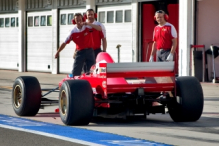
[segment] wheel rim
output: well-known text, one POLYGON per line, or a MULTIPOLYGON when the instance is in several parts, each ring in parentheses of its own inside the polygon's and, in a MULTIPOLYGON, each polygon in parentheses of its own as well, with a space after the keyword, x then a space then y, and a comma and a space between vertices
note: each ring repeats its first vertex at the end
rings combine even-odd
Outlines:
POLYGON ((20 86, 18 85, 16 85, 14 89, 14 98, 13 96, 14 100, 14 104, 16 108, 19 108, 21 106, 22 100, 22 91, 20 86))
POLYGON ((61 101, 60 99, 61 103, 61 111, 63 115, 66 115, 67 113, 67 99, 65 91, 63 90, 61 93, 61 101))

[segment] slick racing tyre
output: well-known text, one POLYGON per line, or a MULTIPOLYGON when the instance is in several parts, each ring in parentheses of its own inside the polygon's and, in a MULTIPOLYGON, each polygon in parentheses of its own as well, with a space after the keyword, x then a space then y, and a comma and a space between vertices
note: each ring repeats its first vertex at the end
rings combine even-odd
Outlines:
POLYGON ((167 105, 168 107, 169 113, 172 119, 176 122, 181 122, 196 121, 200 118, 202 114, 203 108, 204 103, 203 92, 200 82, 194 77, 177 77, 176 80, 176 100, 175 100, 167 105))
POLYGON ((93 93, 89 82, 85 80, 67 80, 62 84, 59 95, 59 111, 61 119, 65 125, 88 125, 93 115, 94 103, 93 93))
POLYGON ((12 96, 12 105, 14 110, 17 115, 22 116, 35 116, 38 112, 40 107, 41 101, 41 88, 37 78, 29 76, 21 76, 17 78, 16 79, 13 85, 12 96))

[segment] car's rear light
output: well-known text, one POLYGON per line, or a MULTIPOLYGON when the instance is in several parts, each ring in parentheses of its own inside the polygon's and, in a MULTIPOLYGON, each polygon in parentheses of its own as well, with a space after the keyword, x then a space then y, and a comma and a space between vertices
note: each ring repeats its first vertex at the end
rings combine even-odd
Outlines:
POLYGON ((101 67, 98 69, 100 69, 99 73, 106 73, 106 67, 101 67))

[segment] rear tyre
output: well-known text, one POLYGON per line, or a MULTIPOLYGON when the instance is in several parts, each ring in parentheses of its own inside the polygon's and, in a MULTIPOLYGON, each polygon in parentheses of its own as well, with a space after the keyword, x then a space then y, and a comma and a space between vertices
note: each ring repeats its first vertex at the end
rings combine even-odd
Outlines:
POLYGON ((85 80, 66 80, 62 85, 60 90, 59 99, 59 111, 61 119, 65 125, 88 125, 93 115, 94 103, 93 93, 89 82, 85 80))
POLYGON ((199 81, 194 77, 177 77, 176 80, 176 93, 177 95, 176 100, 168 104, 168 107, 169 113, 172 119, 176 122, 181 122, 196 121, 201 117, 203 109, 204 101, 203 95, 203 91, 199 81))
POLYGON ((14 110, 17 115, 22 116, 35 116, 38 112, 40 107, 41 101, 41 88, 37 78, 29 76, 21 76, 17 78, 16 79, 13 86, 12 95, 12 105, 14 110))

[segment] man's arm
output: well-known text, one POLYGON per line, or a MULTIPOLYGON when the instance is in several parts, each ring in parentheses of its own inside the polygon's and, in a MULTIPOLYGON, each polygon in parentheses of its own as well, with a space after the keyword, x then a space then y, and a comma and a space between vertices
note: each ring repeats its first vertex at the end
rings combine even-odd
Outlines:
POLYGON ((153 41, 154 41, 152 45, 151 57, 153 57, 155 54, 157 50, 156 48, 156 44, 155 31, 156 33, 155 28, 156 28, 155 26, 153 33, 153 41))
POLYGON ((106 38, 102 38, 102 40, 103 52, 106 52, 107 44, 106 38))
POLYGON ((171 52, 169 53, 174 54, 177 46, 177 33, 175 28, 172 24, 171 27, 171 32, 172 38, 173 36, 172 43, 171 52))
POLYGON ((95 29, 99 31, 103 31, 102 30, 101 26, 90 23, 86 22, 84 22, 84 25, 86 25, 90 26, 95 29))
POLYGON ((58 50, 57 51, 55 55, 55 59, 56 58, 58 57, 60 52, 65 48, 66 44, 67 43, 62 43, 58 50))
POLYGON ((102 39, 102 43, 103 51, 106 52, 107 44, 106 35, 106 31, 105 26, 101 23, 98 24, 101 26, 102 30, 101 34, 100 34, 102 39))
POLYGON ((153 62, 154 60, 154 56, 157 50, 156 49, 156 42, 154 40, 154 43, 152 45, 152 49, 151 54, 149 60, 149 62, 153 62))
POLYGON ((73 55, 73 59, 77 58, 76 57, 77 51, 76 47, 73 55))
POLYGON ((152 46, 151 56, 154 56, 156 52, 156 43, 155 40, 152 46))
POLYGON ((175 39, 172 39, 172 43, 171 52, 170 53, 174 54, 177 46, 177 38, 173 38, 175 39))
POLYGON ((177 39, 175 38, 173 39, 172 40, 172 45, 170 53, 167 58, 166 61, 173 61, 174 57, 173 57, 176 49, 177 43, 177 39))

